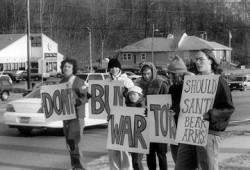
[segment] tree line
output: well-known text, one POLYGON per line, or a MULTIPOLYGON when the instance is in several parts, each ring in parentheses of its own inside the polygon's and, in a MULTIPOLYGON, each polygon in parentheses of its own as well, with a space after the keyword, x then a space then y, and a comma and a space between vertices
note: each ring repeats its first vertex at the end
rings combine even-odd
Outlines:
MULTIPOLYGON (((92 50, 93 61, 99 61, 103 49, 103 57, 110 57, 114 55, 114 51, 124 46, 135 42, 147 37, 151 37, 153 26, 159 30, 153 34, 157 37, 167 37, 168 34, 178 35, 185 32, 189 35, 199 36, 205 32, 207 36, 207 40, 217 42, 229 47, 229 30, 232 35, 231 43, 233 48, 232 55, 232 59, 246 65, 250 62, 250 40, 249 38, 250 0, 30 0, 30 9, 31 33, 38 33, 42 32, 58 43, 59 50, 65 57, 73 57, 83 64, 87 64, 89 56, 89 33, 91 30, 92 50)), ((0 0, 0 33, 5 34, 26 33, 27 24, 27 11, 26 0, 0 0)))

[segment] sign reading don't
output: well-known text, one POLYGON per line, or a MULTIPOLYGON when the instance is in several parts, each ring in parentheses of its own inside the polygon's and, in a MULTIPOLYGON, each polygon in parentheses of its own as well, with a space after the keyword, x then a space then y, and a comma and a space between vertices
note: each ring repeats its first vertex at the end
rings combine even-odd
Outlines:
POLYGON ((74 119, 76 118, 76 115, 74 106, 72 102, 73 95, 72 91, 72 87, 71 83, 67 82, 68 83, 64 83, 55 85, 50 85, 42 86, 41 89, 41 93, 42 101, 46 119, 46 121, 50 122, 53 121, 65 120, 74 119))

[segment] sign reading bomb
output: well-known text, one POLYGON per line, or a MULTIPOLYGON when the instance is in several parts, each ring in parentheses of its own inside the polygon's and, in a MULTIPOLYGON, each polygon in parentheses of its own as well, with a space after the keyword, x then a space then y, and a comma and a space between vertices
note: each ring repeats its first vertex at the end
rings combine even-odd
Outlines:
POLYGON ((148 127, 146 119, 144 115, 145 109, 146 108, 126 107, 120 107, 112 106, 111 111, 108 129, 108 133, 107 146, 108 149, 117 150, 140 153, 145 153, 145 154, 149 153, 149 140, 148 127))
POLYGON ((149 128, 148 128, 150 132, 149 133, 150 142, 164 143, 177 144, 175 141, 176 133, 176 127, 175 123, 174 118, 171 112, 169 112, 170 108, 172 104, 171 95, 147 95, 148 111, 147 116, 148 114, 148 120, 147 118, 149 128))
POLYGON ((110 81, 93 80, 89 81, 89 93, 91 94, 91 98, 89 103, 90 113, 89 118, 96 119, 106 119, 108 114, 110 114, 110 107, 115 106, 125 106, 125 101, 123 95, 124 88, 122 87, 124 86, 122 81, 110 81))
POLYGON ((53 121, 75 119, 76 117, 75 109, 72 103, 73 94, 72 91, 72 87, 71 83, 66 82, 68 83, 64 83, 55 85, 51 85, 41 86, 41 93, 44 111, 45 113, 46 121, 50 122, 53 121))
POLYGON ((181 100, 180 107, 180 112, 178 120, 177 133, 177 142, 182 143, 201 146, 205 146, 207 142, 207 138, 209 127, 209 123, 210 122, 203 120, 203 115, 208 112, 209 109, 212 109, 218 85, 219 75, 200 75, 196 76, 185 76, 183 87, 181 100))

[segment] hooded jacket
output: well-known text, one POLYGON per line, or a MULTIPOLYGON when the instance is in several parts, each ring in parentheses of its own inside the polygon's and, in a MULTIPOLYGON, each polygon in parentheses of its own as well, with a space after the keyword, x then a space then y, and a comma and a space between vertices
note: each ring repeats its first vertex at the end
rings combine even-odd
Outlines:
POLYGON ((157 75, 157 71, 156 68, 153 63, 149 62, 148 62, 144 64, 141 70, 142 77, 141 78, 139 85, 142 89, 145 96, 147 95, 158 94, 168 94, 168 87, 167 83, 164 79, 157 75), (152 78, 150 82, 145 81, 145 80, 143 76, 143 72, 142 72, 145 66, 149 66, 151 68, 152 74, 152 78))

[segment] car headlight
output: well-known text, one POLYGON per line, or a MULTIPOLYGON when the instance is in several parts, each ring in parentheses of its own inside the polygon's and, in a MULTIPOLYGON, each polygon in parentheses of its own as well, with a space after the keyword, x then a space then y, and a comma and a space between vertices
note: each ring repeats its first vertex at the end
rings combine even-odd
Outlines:
POLYGON ((6 111, 9 112, 15 112, 15 110, 12 104, 7 104, 7 106, 6 111))
POLYGON ((229 86, 232 84, 228 83, 228 87, 229 86))

